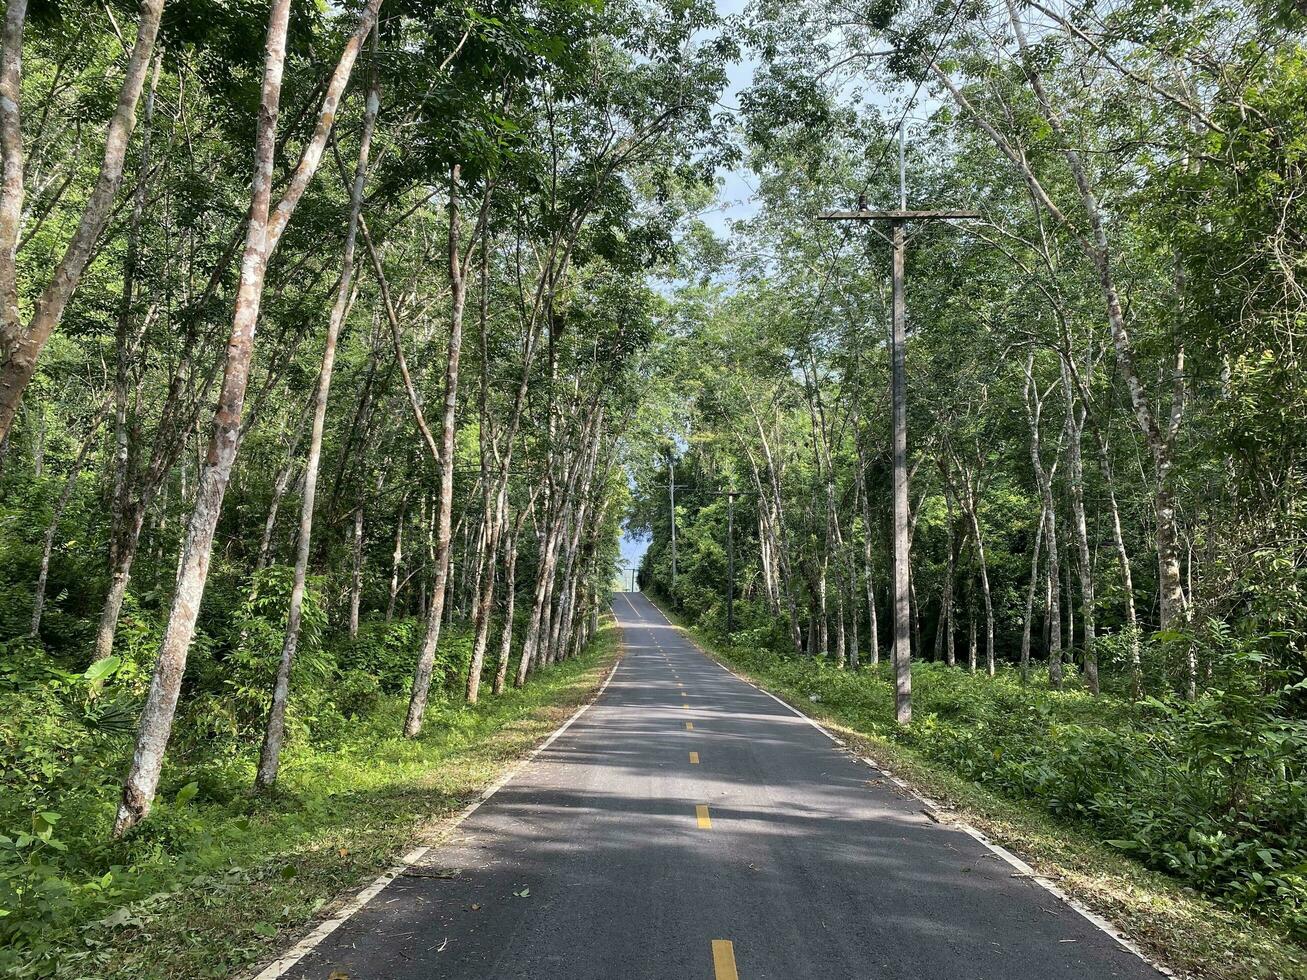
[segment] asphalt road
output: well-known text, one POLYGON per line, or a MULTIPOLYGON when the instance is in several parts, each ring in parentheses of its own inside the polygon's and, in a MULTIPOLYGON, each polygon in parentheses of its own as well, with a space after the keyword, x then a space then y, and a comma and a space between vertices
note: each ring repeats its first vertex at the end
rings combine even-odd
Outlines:
POLYGON ((1157 972, 961 830, 928 819, 920 803, 834 744, 813 726, 702 655, 640 594, 617 594, 613 608, 625 633, 626 653, 604 695, 557 740, 462 824, 451 840, 393 882, 286 973, 286 977, 363 980, 526 978, 545 980, 866 978, 870 980, 1049 980, 1156 979, 1157 972))

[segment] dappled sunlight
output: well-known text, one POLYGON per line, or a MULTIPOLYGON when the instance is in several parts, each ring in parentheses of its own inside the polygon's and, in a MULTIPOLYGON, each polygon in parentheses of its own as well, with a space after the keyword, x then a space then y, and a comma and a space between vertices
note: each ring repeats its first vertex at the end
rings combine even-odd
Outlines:
POLYGON ((524 976, 703 976, 697 943, 729 933, 740 965, 750 964, 755 976, 809 977, 816 968, 836 976, 953 977, 962 963, 998 977, 1017 964, 1041 962, 1041 977, 1059 980, 1153 977, 1152 972, 1068 909, 1048 911, 1053 899, 962 830, 928 817, 920 800, 902 791, 778 702, 745 684, 702 655, 664 622, 655 630, 651 606, 630 611, 624 657, 601 699, 468 820, 453 838, 397 880, 289 974, 308 979, 337 969, 398 978, 524 976), (557 935, 575 933, 576 950, 558 949, 557 935))

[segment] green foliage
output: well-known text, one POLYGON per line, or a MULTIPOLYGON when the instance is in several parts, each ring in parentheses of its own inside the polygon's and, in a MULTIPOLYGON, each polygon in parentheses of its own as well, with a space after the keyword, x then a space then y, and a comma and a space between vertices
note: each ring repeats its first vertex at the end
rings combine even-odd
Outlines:
MULTIPOLYGON (((515 739, 537 737, 542 724, 528 719, 561 696, 593 682, 595 665, 615 649, 616 635, 608 630, 587 653, 541 673, 529 687, 483 700, 473 709, 435 690, 422 740, 398 738, 423 624, 412 619, 368 624, 358 641, 310 646, 307 671, 295 679, 291 727, 276 795, 269 800, 249 794, 258 749, 229 703, 238 698, 222 673, 200 673, 212 686, 190 692, 191 707, 172 736, 180 748, 167 772, 152 819, 125 843, 106 842, 139 705, 135 679, 116 655, 77 674, 63 669, 37 645, 11 642, 0 655, 0 975, 19 977, 105 976, 130 959, 122 975, 157 976, 164 970, 140 946, 154 924, 186 907, 195 923, 180 930, 165 928, 149 942, 188 963, 172 974, 225 976, 266 949, 280 933, 263 917, 254 942, 233 942, 223 922, 240 918, 251 890, 282 881, 300 893, 295 914, 307 918, 334 892, 370 869, 343 858, 373 832, 380 862, 403 845, 411 828, 437 808, 460 806, 458 792, 475 792, 499 760, 492 749, 497 733, 509 726, 515 739), (314 861, 324 839, 344 849, 331 877, 295 885, 300 866, 314 861), (433 772, 457 772, 458 793, 436 797, 427 788, 433 772), (219 910, 221 936, 203 938, 219 910)), ((243 652, 225 659, 227 673, 272 670, 270 633, 261 632, 284 610, 286 570, 268 569, 241 610, 243 652)), ((465 667, 466 630, 453 630, 437 661, 451 675, 465 667)), ((240 698, 241 712, 258 708, 252 695, 240 698)))
POLYGON ((914 721, 903 731, 893 721, 893 684, 890 669, 843 671, 824 660, 780 655, 740 643, 723 651, 730 660, 800 702, 814 700, 827 712, 855 729, 900 741, 925 760, 948 768, 1004 796, 1034 802, 1058 818, 1092 828, 1112 846, 1230 906, 1265 917, 1301 942, 1307 935, 1307 725, 1285 713, 1298 688, 1271 680, 1269 689, 1247 682, 1252 651, 1235 645, 1224 649, 1220 673, 1245 680, 1240 686, 1210 690, 1195 702, 1153 698, 1137 706, 1115 698, 1046 690, 1038 681, 1023 686, 1013 671, 1003 670, 994 678, 929 663, 913 664, 914 721))
MULTIPOLYGON (((255 737, 270 703, 270 691, 282 653, 293 580, 293 567, 273 564, 255 574, 247 592, 230 619, 228 642, 219 649, 201 647, 194 664, 199 686, 221 694, 195 702, 191 709, 198 730, 223 738, 255 737)), ((336 669, 335 654, 323 644, 327 615, 321 598, 320 581, 311 580, 307 583, 302 607, 300 636, 291 681, 296 688, 321 685, 334 676, 336 669)))

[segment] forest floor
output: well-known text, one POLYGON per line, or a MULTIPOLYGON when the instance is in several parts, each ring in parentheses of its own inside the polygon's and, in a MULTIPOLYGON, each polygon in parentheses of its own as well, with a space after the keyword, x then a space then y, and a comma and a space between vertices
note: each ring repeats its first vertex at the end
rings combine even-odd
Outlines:
MULTIPOLYGON (((1153 959, 1182 976, 1216 980, 1307 980, 1307 952, 1280 932, 1250 916, 1227 910, 1163 873, 1153 871, 1108 846, 1093 830, 1054 816, 1036 803, 1002 797, 917 750, 882 734, 892 728, 892 694, 871 717, 865 705, 822 696, 822 684, 812 671, 794 671, 792 662, 752 647, 728 646, 685 624, 660 600, 657 606, 706 653, 762 689, 772 693, 843 738, 854 751, 867 757, 943 808, 946 818, 963 820, 1029 863, 1036 872, 1109 921, 1153 959)), ((877 689, 892 692, 887 679, 877 689)), ((869 689, 876 677, 867 671, 869 689)), ((922 685, 914 675, 914 692, 922 685)))
POLYGON ((239 793, 225 803, 194 801, 204 837, 156 843, 168 855, 149 866, 149 895, 127 903, 107 919, 76 924, 63 935, 50 936, 43 965, 35 966, 35 976, 119 976, 153 980, 237 976, 252 963, 267 960, 362 883, 376 877, 412 846, 438 839, 456 814, 592 697, 619 653, 620 637, 609 624, 583 655, 538 673, 527 686, 469 707, 450 700, 431 703, 423 735, 413 742, 383 733, 398 732, 407 698, 388 698, 376 715, 360 721, 360 737, 330 751, 299 754, 272 798, 256 800, 239 793))

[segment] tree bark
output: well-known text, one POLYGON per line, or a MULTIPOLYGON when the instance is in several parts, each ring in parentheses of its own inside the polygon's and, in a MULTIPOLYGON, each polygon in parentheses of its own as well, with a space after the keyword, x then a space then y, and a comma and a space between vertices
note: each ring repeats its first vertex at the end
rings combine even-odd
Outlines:
POLYGON ((1040 428, 1043 400, 1033 378, 1034 353, 1028 355, 1025 367, 1026 380, 1023 389, 1028 424, 1030 429, 1030 458, 1041 497, 1045 520, 1045 541, 1048 555, 1049 607, 1050 632, 1049 637, 1049 683, 1055 689, 1062 689, 1062 646, 1060 604, 1060 568, 1056 529, 1056 511, 1052 488, 1052 473, 1044 467, 1042 457, 1040 428))
MULTIPOLYGON (((953 494, 946 492, 946 524, 947 538, 946 571, 935 644, 935 659, 938 660, 943 652, 947 666, 955 666, 956 660, 954 637, 953 610, 957 553, 955 545, 955 524, 953 512, 953 494)), ((945 483, 948 481, 947 465, 941 461, 945 483)))
POLYGON ((370 0, 327 85, 314 134, 304 151, 284 197, 270 215, 271 186, 289 14, 289 0, 274 0, 270 13, 249 215, 233 320, 217 409, 181 556, 180 569, 168 621, 141 716, 135 750, 112 831, 119 838, 147 814, 157 787, 187 658, 207 578, 214 535, 236 453, 267 264, 293 212, 317 167, 360 47, 373 26, 382 0, 370 0))
POLYGON ((523 508, 515 522, 507 541, 505 565, 505 599, 504 620, 501 634, 497 668, 492 690, 495 695, 502 694, 506 685, 507 673, 511 655, 514 626, 516 587, 516 567, 518 552, 518 544, 529 508, 523 508))
POLYGON ((872 531, 872 520, 870 504, 866 486, 866 470, 867 464, 861 439, 857 442, 857 490, 860 495, 864 525, 864 568, 866 595, 869 617, 869 652, 870 664, 873 668, 878 667, 880 660, 878 625, 874 586, 872 531))
POLYGON ((401 585, 399 576, 403 558, 403 532, 407 517, 406 502, 401 501, 395 530, 394 545, 392 551, 392 566, 388 592, 388 600, 385 615, 385 623, 391 623, 394 617, 398 593, 401 585))
POLYGON ((34 374, 43 348, 58 325, 78 285, 108 218, 120 185, 136 111, 151 62, 165 0, 141 0, 136 39, 128 58, 116 107, 107 127, 104 152, 97 178, 73 234, 60 261, 34 305, 30 319, 24 326, 19 308, 16 246, 21 232, 24 170, 21 125, 22 39, 27 0, 9 0, 0 55, 0 148, 3 152, 3 180, 0 195, 0 440, 8 435, 26 387, 34 374))
MULTIPOLYGON (((337 343, 341 328, 353 304, 354 290, 354 251, 367 176, 370 146, 379 109, 379 76, 374 69, 367 94, 356 169, 350 196, 350 208, 341 260, 341 274, 334 303, 330 314, 314 401, 309 449, 305 468, 295 566, 283 647, 274 684, 255 783, 258 788, 266 790, 274 784, 278 773, 292 668, 299 643, 313 527, 313 519, 326 415, 332 380, 337 343)), ((374 57, 377 52, 377 34, 375 27, 372 32, 374 57)))
POLYGON ((436 549, 432 599, 428 615, 428 626, 415 672, 408 712, 404 726, 404 737, 413 738, 420 734, 444 614, 450 562, 457 396, 465 298, 466 294, 463 259, 460 252, 458 193, 460 165, 451 166, 449 202, 449 276, 452 306, 448 346, 440 450, 441 480, 436 529, 436 549))
POLYGON ((1043 508, 1041 496, 1041 512, 1031 553, 1031 573, 1027 595, 1020 652, 1020 674, 1022 683, 1027 683, 1031 656, 1031 644, 1033 625, 1034 601, 1039 579, 1039 566, 1044 530, 1049 515, 1043 508))
POLYGON ((541 647, 548 643, 549 625, 545 618, 562 538, 563 505, 573 492, 582 469, 590 466, 590 458, 598 449, 597 432, 601 425, 603 410, 592 405, 581 427, 576 442, 579 448, 569 463, 563 484, 559 489, 555 506, 556 513, 547 520, 541 548, 541 556, 531 614, 529 618, 518 668, 514 681, 516 688, 523 685, 541 647))
POLYGON ((1141 633, 1137 619, 1131 567, 1123 536, 1118 505, 1115 493, 1107 439, 1101 429, 1093 425, 1098 450, 1100 467, 1105 483, 1109 515, 1113 536, 1113 543, 1121 576, 1125 604, 1126 626, 1128 637, 1132 696, 1136 701, 1142 697, 1141 633))
POLYGON ((352 524, 348 627, 350 640, 357 639, 359 630, 362 587, 364 527, 364 511, 361 499, 354 508, 352 524))

